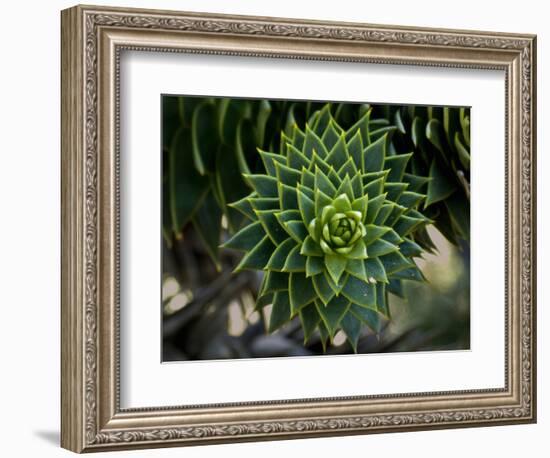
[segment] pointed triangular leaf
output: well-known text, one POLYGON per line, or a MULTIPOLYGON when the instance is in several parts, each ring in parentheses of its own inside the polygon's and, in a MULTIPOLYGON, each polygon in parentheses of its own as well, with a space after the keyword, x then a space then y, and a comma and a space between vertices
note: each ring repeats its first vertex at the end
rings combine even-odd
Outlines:
POLYGON ((325 255, 325 264, 328 272, 335 283, 338 283, 345 269, 347 262, 347 258, 343 256, 336 254, 331 255, 325 255))
POLYGON ((390 170, 388 177, 388 181, 395 182, 401 182, 408 162, 412 156, 412 152, 408 154, 403 154, 386 157, 384 164, 384 168, 390 170))
POLYGON ((349 276, 342 290, 342 294, 351 302, 364 307, 376 309, 376 289, 377 285, 365 282, 353 276, 349 276))
POLYGON ((228 206, 237 210, 250 219, 254 220, 255 218, 254 210, 251 204, 250 199, 250 195, 230 204, 228 206))
POLYGON ((245 179, 253 189, 257 192, 260 197, 278 197, 277 178, 266 175, 242 175, 245 179))
POLYGON ((296 187, 296 184, 300 182, 301 175, 300 171, 283 164, 278 163, 275 165, 277 180, 281 183, 292 187, 296 187))
POLYGON ((358 306, 359 305, 352 304, 350 308, 350 313, 351 313, 362 322, 368 326, 374 333, 379 333, 381 329, 381 317, 378 312, 371 309, 358 306))
POLYGON ((314 121, 310 120, 312 127, 317 136, 321 137, 325 131, 331 119, 330 104, 326 104, 319 112, 318 117, 314 121))
POLYGON ((262 241, 261 240, 266 236, 265 230, 259 221, 257 221, 243 228, 221 246, 223 247, 242 251, 249 251, 262 241))
POLYGON ((291 137, 292 141, 292 143, 298 150, 302 151, 305 139, 305 135, 298 126, 296 123, 293 128, 291 137))
POLYGON ((405 207, 409 208, 413 208, 418 206, 422 201, 425 197, 425 195, 414 192, 406 191, 402 193, 397 201, 397 203, 405 207))
POLYGON ((357 197, 361 197, 359 196, 355 196, 353 190, 349 176, 346 176, 342 181, 342 182, 336 193, 337 196, 340 196, 344 194, 348 197, 349 201, 348 211, 351 210, 351 202, 357 197))
POLYGON ((356 199, 352 202, 352 210, 357 211, 359 211, 363 216, 362 221, 364 222, 367 215, 367 211, 369 199, 368 195, 363 196, 356 199))
POLYGON ((307 169, 303 168, 301 172, 301 175, 300 184, 309 190, 305 192, 313 192, 315 185, 315 177, 314 173, 307 169))
POLYGON ((300 246, 296 245, 290 252, 285 263, 283 267, 283 272, 305 272, 306 266, 306 257, 300 254, 300 246))
POLYGON ((421 224, 425 222, 425 220, 416 218, 410 217, 406 215, 401 215, 397 221, 394 226, 395 231, 401 236, 405 236, 411 233, 417 227, 421 224))
MULTIPOLYGON (((379 210, 375 219, 373 223, 380 226, 385 224, 389 217, 392 213, 396 206, 395 204, 391 203, 384 203, 379 210)), ((370 210, 370 205, 369 207, 369 212, 370 210)))
POLYGON ((386 198, 386 194, 382 194, 374 198, 369 198, 368 204, 367 215, 365 219, 365 223, 370 224, 374 223, 381 208, 386 198))
POLYGON ((308 168, 310 161, 302 152, 292 145, 288 143, 287 148, 287 165, 292 168, 299 171, 303 168, 302 167, 308 168))
POLYGON ((385 225, 391 226, 395 225, 397 221, 404 213, 407 209, 406 208, 396 204, 392 204, 391 207, 391 211, 386 218, 384 222, 385 225))
POLYGON ((269 270, 282 271, 285 264, 287 258, 291 250, 296 246, 296 242, 292 239, 289 238, 279 245, 274 251, 272 255, 269 259, 266 267, 269 270))
POLYGON ((303 152, 305 156, 311 158, 313 155, 314 150, 321 158, 325 158, 328 154, 328 152, 325 146, 317 134, 311 129, 306 124, 306 132, 305 139, 303 147, 303 152))
POLYGON ((361 321, 357 318, 351 313, 346 313, 341 321, 341 326, 347 338, 355 353, 357 352, 357 345, 360 333, 361 333, 361 321))
POLYGON ((318 189, 316 189, 315 194, 315 211, 316 215, 321 215, 324 207, 325 207, 332 204, 332 199, 324 193, 318 189))
POLYGON ((315 209, 314 202, 308 197, 306 195, 302 190, 300 186, 299 186, 297 191, 299 208, 301 213, 304 224, 308 225, 315 217, 315 209))
POLYGON ((329 197, 335 197, 336 193, 336 189, 332 183, 324 173, 318 168, 316 168, 315 173, 315 189, 321 192, 325 195, 329 197))
POLYGON ((323 274, 316 275, 312 277, 312 281, 315 290, 318 296, 325 305, 335 296, 334 288, 331 287, 327 279, 326 274, 322 273, 323 274))
POLYGON ((358 173, 352 177, 351 180, 351 185, 354 197, 355 196, 364 196, 365 194, 363 191, 363 184, 361 175, 358 173))
POLYGON ((289 292, 291 308, 293 315, 301 309, 313 301, 317 296, 311 280, 310 278, 306 277, 304 273, 296 273, 292 272, 289 277, 289 292))
POLYGON ((288 236, 286 232, 279 222, 275 215, 280 212, 278 210, 266 210, 262 211, 255 211, 256 214, 266 233, 271 239, 276 246, 288 238, 288 236))
POLYGON ((347 212, 352 210, 351 205, 351 201, 354 199, 350 199, 350 197, 344 192, 338 194, 338 197, 334 200, 332 204, 333 206, 338 212, 343 213, 347 212))
POLYGON ((306 266, 306 276, 309 277, 315 276, 323 272, 325 267, 324 263, 323 258, 319 257, 311 256, 307 257, 306 266))
POLYGON ((386 275, 385 269, 381 261, 377 258, 369 258, 364 260, 366 273, 370 283, 373 283, 372 279, 378 282, 388 283, 388 279, 386 275))
POLYGON ((355 244, 352 249, 346 256, 350 259, 366 259, 368 256, 368 252, 365 244, 363 240, 358 240, 355 244))
POLYGON ((300 253, 307 256, 312 257, 310 256, 319 257, 324 257, 324 254, 318 243, 313 239, 311 235, 308 235, 301 246, 301 250, 300 253))
POLYGON ((413 241, 409 239, 405 239, 405 240, 399 247, 400 250, 403 255, 407 257, 417 257, 421 255, 423 251, 422 247, 413 241))
POLYGON ((280 207, 289 210, 291 209, 298 210, 298 203, 296 191, 296 188, 288 186, 289 185, 279 184, 279 193, 280 207))
POLYGON ((397 279, 393 278, 395 279, 390 280, 387 286, 387 291, 401 298, 405 298, 405 294, 403 288, 401 280, 397 279))
POLYGON ((370 172, 362 174, 362 178, 364 186, 365 186, 370 183, 381 178, 385 181, 387 178, 389 174, 389 170, 381 170, 383 171, 374 172, 370 172))
MULTIPOLYGON (((323 352, 326 352, 327 348, 327 343, 330 337, 329 332, 326 327, 322 319, 319 323, 318 326, 319 332, 319 336, 322 346, 323 352)), ((314 305, 317 307, 318 303, 314 305)))
POLYGON ((383 193, 384 189, 385 178, 380 178, 370 182, 370 183, 364 186, 364 194, 367 194, 372 200, 383 193))
POLYGON ((393 229, 390 228, 382 237, 384 240, 395 245, 399 245, 403 242, 403 238, 393 229))
POLYGON ((349 259, 346 266, 346 270, 349 274, 354 276, 363 281, 367 282, 369 281, 365 267, 364 260, 359 260, 349 259))
POLYGON ((298 220, 301 218, 301 214, 298 209, 286 209, 276 214, 277 219, 279 220, 280 224, 284 226, 285 223, 289 221, 298 220))
POLYGON ((304 334, 304 344, 308 341, 315 330, 321 319, 314 304, 312 303, 302 308, 299 313, 300 315, 300 321, 301 321, 304 334))
MULTIPOLYGON (((347 134, 346 133, 348 142, 356 133, 358 130, 360 133, 363 146, 367 146, 371 143, 370 138, 370 133, 369 129, 370 119, 371 110, 369 109, 362 116, 352 127, 348 129, 347 134)), ((362 162, 358 164, 358 168, 362 166, 362 162)))
POLYGON ((310 171, 314 172, 317 167, 325 174, 328 174, 331 168, 332 167, 328 164, 326 162, 316 151, 313 151, 309 168, 310 171))
POLYGON ((301 244, 303 243, 305 239, 308 235, 308 231, 302 220, 295 220, 284 223, 284 227, 287 233, 297 242, 301 244))
POLYGON ((253 209, 254 210, 264 211, 265 210, 272 210, 279 209, 280 207, 279 199, 275 197, 263 198, 265 197, 249 197, 249 202, 253 209))
POLYGON ((362 169, 364 173, 370 172, 381 171, 383 167, 384 161, 386 154, 386 146, 387 140, 386 136, 383 136, 365 148, 363 152, 363 162, 362 169))
POLYGON ((418 281, 421 282, 426 280, 424 276, 420 270, 416 267, 411 267, 406 269, 401 270, 393 274, 395 278, 406 280, 418 281))
POLYGON ((407 268, 411 266, 413 263, 403 256, 398 250, 380 257, 380 261, 381 261, 383 265, 387 275, 395 274, 394 273, 407 268))
POLYGON ((335 170, 339 170, 348 160, 350 158, 345 138, 342 134, 337 141, 331 149, 329 154, 326 159, 327 163, 333 166, 335 170))
POLYGON ((278 329, 291 319, 291 313, 290 304, 288 291, 279 291, 274 295, 273 302, 273 306, 271 312, 269 323, 269 327, 268 332, 273 332, 278 329))
POLYGON ((328 151, 332 150, 332 149, 339 139, 340 137, 340 133, 337 129, 333 121, 331 120, 328 125, 323 134, 321 138, 328 151))
POLYGON ((403 181, 409 184, 408 191, 421 192, 425 186, 429 183, 431 179, 430 177, 426 177, 405 173, 403 177, 403 181))
POLYGON ((287 273, 278 272, 274 271, 267 271, 264 276, 264 280, 262 286, 262 295, 279 291, 284 290, 288 290, 289 277, 287 273))
POLYGON ((275 247, 268 236, 265 236, 253 249, 246 254, 236 268, 235 271, 239 271, 247 269, 250 270, 262 270, 267 264, 275 249, 275 247))
POLYGON ((363 142, 360 130, 358 129, 348 142, 347 145, 349 154, 358 170, 362 168, 362 156, 364 148, 363 142))
POLYGON ((268 305, 272 305, 273 299, 273 295, 272 293, 268 293, 261 296, 256 300, 256 303, 254 309, 255 311, 259 311, 261 310, 268 305))
POLYGON ((350 177, 350 179, 357 177, 359 178, 359 183, 360 185, 362 180, 360 180, 361 176, 358 172, 358 170, 352 158, 350 157, 342 166, 337 172, 338 176, 343 180, 346 176, 346 175, 350 177))
POLYGON ((339 326, 341 320, 350 307, 350 302, 343 295, 338 297, 335 297, 326 305, 315 303, 317 310, 331 337, 333 338, 339 326))
POLYGON ((392 201, 397 202, 399 198, 408 187, 408 183, 393 183, 385 182, 384 190, 387 194, 387 198, 392 201))
POLYGON ((335 188, 339 188, 341 184, 342 180, 340 178, 338 174, 335 170, 333 166, 330 166, 330 168, 327 174, 327 176, 335 188))
MULTIPOLYGON (((365 227, 366 233, 363 239, 367 247, 373 242, 381 237, 391 229, 385 226, 378 226, 371 224, 367 224, 365 227)), ((370 256, 375 256, 371 252, 370 248, 369 250, 370 256)))

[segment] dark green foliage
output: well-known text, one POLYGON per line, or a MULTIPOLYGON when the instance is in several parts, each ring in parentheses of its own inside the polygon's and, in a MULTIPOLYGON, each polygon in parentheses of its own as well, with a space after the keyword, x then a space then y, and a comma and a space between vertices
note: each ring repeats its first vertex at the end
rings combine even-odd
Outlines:
MULTIPOLYGON (((378 335, 391 317, 387 293, 407 297, 406 280, 423 281, 424 277, 412 260, 435 247, 424 226, 431 221, 451 243, 462 248, 469 237, 469 183, 470 151, 469 108, 392 106, 343 103, 328 105, 311 102, 165 96, 162 101, 163 185, 163 233, 167 249, 174 254, 189 243, 214 261, 204 268, 228 273, 233 267, 244 271, 232 277, 237 281, 243 275, 264 273, 261 286, 246 286, 256 300, 256 307, 266 318, 268 331, 293 332, 306 348, 315 347, 324 352, 337 331, 343 330, 351 347, 360 352, 366 335, 378 335), (218 246, 230 236, 227 246, 244 252, 244 257, 218 246)), ((198 287, 190 276, 188 286, 194 292, 198 287)), ((229 305, 219 302, 220 313, 229 305)))
MULTIPOLYGON (((411 185, 425 192, 426 198, 421 210, 424 215, 434 221, 436 226, 449 241, 458 247, 460 240, 469 240, 470 159, 470 109, 461 107, 383 106, 373 106, 373 117, 397 128, 393 134, 390 150, 394 153, 401 152, 413 152, 412 158, 407 165, 406 173, 428 177, 429 181, 425 184, 406 178, 411 185)), ((427 249, 432 248, 432 242, 423 231, 419 231, 418 242, 427 249)))
POLYGON ((269 330, 274 331, 294 317, 300 316, 306 340, 317 327, 324 343, 342 329, 355 349, 362 325, 371 327, 375 319, 371 314, 365 315, 352 311, 358 307, 388 317, 386 284, 391 280, 399 284, 402 279, 423 281, 423 277, 411 257, 422 250, 415 242, 414 231, 424 227, 429 221, 418 209, 425 196, 418 192, 411 192, 405 178, 405 170, 412 155, 388 155, 388 131, 371 122, 371 110, 366 111, 350 128, 342 129, 331 112, 329 103, 320 110, 313 113, 303 129, 294 124, 290 133, 281 135, 280 148, 260 153, 265 164, 266 173, 244 175, 253 192, 243 201, 234 204, 250 222, 225 243, 225 247, 244 251, 245 255, 236 269, 264 270, 266 277, 258 297, 272 294, 275 274, 277 286, 269 330))

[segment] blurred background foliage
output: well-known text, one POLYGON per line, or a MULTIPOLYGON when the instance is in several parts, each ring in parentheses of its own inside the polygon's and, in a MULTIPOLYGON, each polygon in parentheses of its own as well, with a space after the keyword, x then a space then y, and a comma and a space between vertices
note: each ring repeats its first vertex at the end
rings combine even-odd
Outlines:
MULTIPOLYGON (((219 249, 219 245, 243 225, 243 216, 228 205, 247 195, 251 191, 242 178, 242 173, 263 172, 263 165, 256 148, 278 151, 282 132, 289 134, 295 123, 303 128, 310 115, 326 103, 175 96, 162 96, 163 191, 163 298, 163 361, 311 355, 324 354, 320 338, 312 337, 305 346, 300 321, 295 319, 273 334, 266 333, 270 307, 254 312, 256 297, 261 281, 261 273, 248 271, 232 273, 241 256, 230 250, 219 249)), ((400 297, 390 295, 391 320, 381 320, 376 330, 365 330, 358 341, 358 353, 469 348, 469 109, 461 108, 333 103, 331 113, 342 127, 349 128, 368 110, 380 135, 390 133, 390 153, 413 153, 408 172, 427 177, 424 192, 428 195, 422 212, 435 223, 414 236, 427 253, 419 263, 428 283, 407 283, 400 297)), ((339 354, 352 352, 344 337, 337 335, 326 354, 339 354)))

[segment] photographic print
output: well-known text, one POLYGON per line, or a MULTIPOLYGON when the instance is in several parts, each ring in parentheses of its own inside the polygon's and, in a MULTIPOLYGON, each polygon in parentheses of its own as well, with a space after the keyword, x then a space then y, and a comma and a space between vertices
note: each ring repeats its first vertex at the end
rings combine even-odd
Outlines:
POLYGON ((206 360, 470 349, 469 219, 470 215, 470 107, 432 106, 229 98, 162 95, 163 200, 162 361, 206 360))

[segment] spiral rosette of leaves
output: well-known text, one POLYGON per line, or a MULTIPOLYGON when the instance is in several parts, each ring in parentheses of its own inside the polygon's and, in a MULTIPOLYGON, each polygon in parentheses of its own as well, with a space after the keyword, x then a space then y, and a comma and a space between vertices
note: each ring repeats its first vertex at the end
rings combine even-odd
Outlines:
POLYGON ((246 252, 236 270, 249 269, 265 271, 257 302, 258 309, 272 303, 269 331, 274 331, 299 315, 306 343, 317 328, 324 346, 341 329, 355 350, 361 330, 366 326, 377 332, 382 319, 389 318, 388 291, 400 293, 402 279, 424 280, 413 259, 422 253, 422 249, 414 240, 414 231, 429 221, 416 209, 426 196, 416 190, 426 183, 425 179, 404 173, 411 154, 389 155, 387 134, 373 137, 369 110, 349 129, 343 130, 331 115, 329 104, 311 116, 303 131, 296 125, 289 136, 282 134, 279 152, 259 151, 265 166, 265 174, 252 174, 245 177, 253 191, 250 195, 232 205, 251 221, 226 242, 224 246, 246 252))

